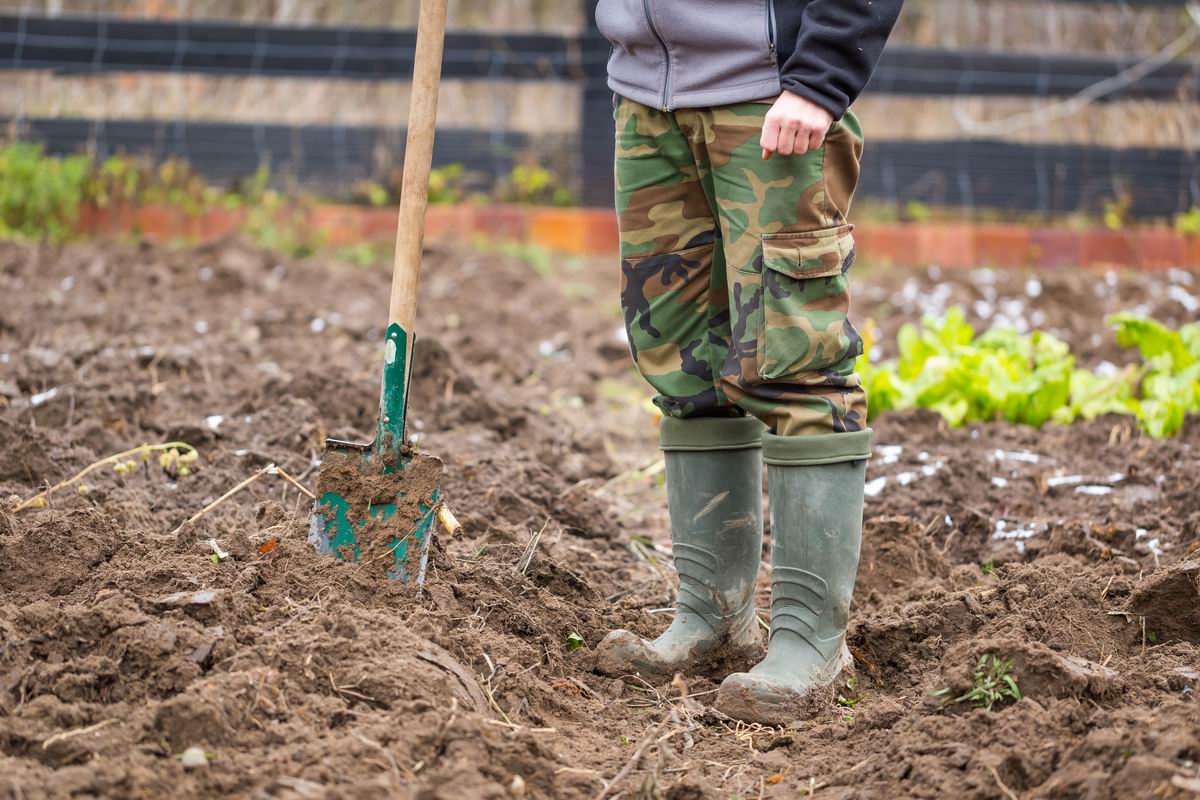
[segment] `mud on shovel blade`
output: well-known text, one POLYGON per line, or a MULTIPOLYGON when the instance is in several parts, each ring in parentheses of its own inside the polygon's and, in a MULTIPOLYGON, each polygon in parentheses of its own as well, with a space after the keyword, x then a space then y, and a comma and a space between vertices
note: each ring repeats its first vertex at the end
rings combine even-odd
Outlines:
POLYGON ((391 578, 423 585, 440 494, 441 461, 431 456, 414 452, 405 439, 406 383, 410 336, 395 322, 387 330, 379 419, 375 441, 366 444, 327 439, 314 505, 309 540, 319 550, 343 559, 360 561, 370 570, 375 564, 391 578))
POLYGON ((413 74, 388 325, 386 333, 379 418, 374 442, 365 445, 329 439, 321 467, 309 539, 319 550, 362 562, 359 569, 380 567, 391 578, 423 585, 437 509, 442 462, 432 457, 414 452, 405 439, 405 421, 413 350, 417 284, 420 266, 443 48, 447 0, 421 0, 413 74))

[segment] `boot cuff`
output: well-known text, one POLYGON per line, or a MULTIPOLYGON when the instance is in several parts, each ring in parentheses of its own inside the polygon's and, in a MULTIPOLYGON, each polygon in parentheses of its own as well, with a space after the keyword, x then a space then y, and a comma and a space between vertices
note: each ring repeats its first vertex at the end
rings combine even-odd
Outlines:
POLYGON ((702 451, 758 448, 762 446, 762 438, 765 426, 754 417, 730 418, 707 417, 684 419, 664 416, 659 425, 661 449, 665 451, 702 451))
POLYGON ((872 430, 868 428, 860 431, 809 436, 778 436, 768 432, 763 434, 763 459, 766 464, 799 466, 829 464, 865 460, 871 457, 872 430))

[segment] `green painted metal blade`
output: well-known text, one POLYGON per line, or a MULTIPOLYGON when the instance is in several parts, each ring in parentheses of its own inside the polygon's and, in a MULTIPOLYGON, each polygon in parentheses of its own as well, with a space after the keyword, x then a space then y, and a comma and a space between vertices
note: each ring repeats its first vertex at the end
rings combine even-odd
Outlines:
POLYGON ((384 450, 399 457, 405 442, 409 371, 407 362, 410 336, 398 323, 391 323, 385 333, 385 347, 381 386, 380 409, 375 442, 372 448, 377 456, 384 457, 384 450))
POLYGON ((400 488, 396 501, 369 506, 366 518, 354 519, 350 504, 345 494, 352 487, 342 487, 322 493, 314 503, 309 540, 318 551, 332 554, 338 558, 358 560, 362 555, 360 537, 367 525, 374 522, 387 524, 396 531, 388 545, 387 574, 390 578, 423 584, 440 490, 440 462, 437 479, 429 496, 418 498, 416 519, 398 519, 397 509, 402 505, 412 508, 413 504, 400 502, 405 496, 403 473, 414 465, 413 457, 406 452, 406 417, 409 372, 407 362, 410 334, 394 322, 386 332, 379 415, 375 440, 367 445, 329 440, 325 457, 358 458, 364 474, 400 475, 400 488), (417 552, 421 555, 415 562, 413 557, 417 552))
POLYGON ((387 576, 407 583, 416 580, 418 584, 423 584, 440 491, 435 491, 429 502, 421 501, 419 505, 421 516, 414 521, 396 519, 397 502, 371 506, 368 519, 352 519, 349 504, 341 494, 331 491, 320 496, 314 506, 309 540, 319 551, 331 554, 340 559, 348 558, 357 561, 361 555, 359 534, 371 520, 390 522, 396 531, 386 547, 391 553, 387 560, 387 576), (412 555, 419 552, 420 557, 413 569, 412 555))

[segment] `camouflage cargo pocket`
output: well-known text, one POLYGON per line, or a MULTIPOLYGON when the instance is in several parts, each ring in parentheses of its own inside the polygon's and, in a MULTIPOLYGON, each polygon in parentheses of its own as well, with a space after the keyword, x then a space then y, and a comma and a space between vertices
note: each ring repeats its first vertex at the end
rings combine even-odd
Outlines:
POLYGON ((861 339, 848 320, 850 298, 847 273, 854 259, 853 225, 846 225, 812 232, 764 234, 762 238, 761 308, 762 322, 757 344, 758 376, 764 380, 777 381, 830 368, 858 355, 862 347, 861 339))

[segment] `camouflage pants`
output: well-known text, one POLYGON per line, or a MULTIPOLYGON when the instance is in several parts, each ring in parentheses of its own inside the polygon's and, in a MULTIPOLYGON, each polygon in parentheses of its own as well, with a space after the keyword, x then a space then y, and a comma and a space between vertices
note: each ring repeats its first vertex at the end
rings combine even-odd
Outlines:
POLYGON ((693 417, 744 411, 762 420, 778 436, 810 436, 865 431, 866 398, 853 365, 864 344, 847 317, 850 299, 847 274, 855 255, 852 227, 846 219, 859 174, 862 139, 857 119, 849 113, 831 128, 823 148, 800 155, 762 160, 759 139, 768 103, 748 103, 704 109, 665 112, 622 98, 616 110, 616 201, 621 239, 623 312, 633 356, 640 372, 660 394, 654 401, 668 417, 693 417))

